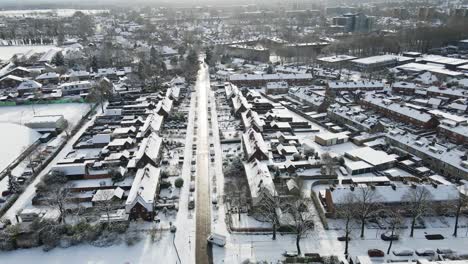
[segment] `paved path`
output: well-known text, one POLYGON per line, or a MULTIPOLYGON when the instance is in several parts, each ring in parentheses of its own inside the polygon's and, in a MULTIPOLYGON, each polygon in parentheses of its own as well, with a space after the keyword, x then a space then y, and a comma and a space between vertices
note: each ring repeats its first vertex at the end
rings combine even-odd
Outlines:
POLYGON ((208 68, 206 64, 201 64, 200 69, 198 73, 196 85, 196 91, 198 103, 197 108, 197 124, 198 128, 197 133, 197 174, 196 178, 197 184, 196 211, 196 263, 201 264, 210 263, 211 248, 207 244, 206 240, 211 231, 210 197, 209 174, 208 166, 209 162, 208 124, 207 98, 210 87, 208 68))

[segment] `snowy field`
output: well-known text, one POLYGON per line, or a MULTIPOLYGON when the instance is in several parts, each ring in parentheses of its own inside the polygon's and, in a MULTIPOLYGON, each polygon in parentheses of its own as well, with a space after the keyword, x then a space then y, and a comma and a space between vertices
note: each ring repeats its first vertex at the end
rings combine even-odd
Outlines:
MULTIPOLYGON (((85 263, 90 264, 119 264, 174 263, 178 262, 177 254, 173 245, 173 234, 169 232, 164 232, 159 241, 152 242, 149 235, 142 235, 143 239, 138 243, 132 246, 127 246, 125 242, 121 242, 121 244, 109 247, 102 248, 89 245, 79 245, 64 249, 60 248, 56 248, 49 252, 45 252, 40 248, 18 250, 9 252, 0 252, 0 263, 5 264, 30 263, 43 264, 60 264, 64 263, 71 264, 81 264, 85 263)), ((179 252, 182 254, 188 255, 190 252, 179 252)))
POLYGON ((34 10, 10 10, 0 11, 0 16, 15 17, 21 16, 22 17, 28 17, 45 16, 49 14, 49 13, 53 13, 60 17, 66 17, 73 16, 74 12, 80 11, 86 14, 95 14, 108 12, 108 10, 90 10, 68 9, 36 9, 34 10))
MULTIPOLYGON (((32 46, 26 45, 20 45, 18 46, 0 46, 0 60, 8 60, 14 55, 20 53, 24 54, 25 53, 31 50, 38 53, 45 52, 49 50, 58 47, 51 45, 37 45, 32 46)), ((0 42, 1 44, 1 39, 0 42)))
MULTIPOLYGON (((63 114, 71 126, 75 126, 84 114, 89 110, 89 106, 85 104, 73 104, 36 105, 34 106, 22 106, 0 107, 0 136, 1 134, 0 145, 0 171, 7 167, 24 149, 28 147, 41 136, 39 133, 23 125, 26 122, 35 115, 44 115, 63 114)), ((0 181, 0 192, 6 189, 8 178, 6 177, 0 181)))
POLYGON ((69 124, 74 126, 86 113, 89 109, 89 105, 85 104, 75 103, 71 103, 69 104, 52 104, 36 105, 32 105, 10 106, 0 107, 0 122, 7 123, 23 124, 31 119, 35 115, 57 115, 59 114, 64 115, 65 119, 68 120, 69 124))

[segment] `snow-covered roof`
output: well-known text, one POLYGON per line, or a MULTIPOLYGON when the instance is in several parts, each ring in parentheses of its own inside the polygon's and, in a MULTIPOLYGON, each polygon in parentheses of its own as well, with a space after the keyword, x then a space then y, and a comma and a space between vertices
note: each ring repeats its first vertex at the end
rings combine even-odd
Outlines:
POLYGON ((257 81, 262 80, 266 81, 271 80, 305 80, 312 79, 312 75, 310 73, 304 74, 286 74, 279 73, 275 74, 234 74, 230 76, 230 81, 257 81))
POLYGON ((257 151, 259 151, 266 156, 268 156, 268 146, 265 142, 263 138, 262 134, 257 132, 251 128, 251 129, 247 130, 242 136, 242 138, 244 145, 249 160, 251 158, 253 154, 257 151))
POLYGON ((251 196, 254 202, 262 195, 262 192, 266 191, 272 196, 276 194, 276 190, 273 181, 272 177, 266 164, 256 160, 252 161, 254 162, 246 163, 244 164, 246 175, 250 189, 251 196))
POLYGON ((319 58, 317 58, 317 60, 322 62, 333 63, 347 61, 356 59, 356 57, 348 55, 336 55, 332 56, 319 58))
POLYGON ((442 64, 447 65, 452 65, 457 66, 465 64, 468 64, 468 60, 455 58, 441 56, 439 55, 434 55, 430 54, 432 55, 425 55, 419 60, 427 62, 442 64))
POLYGON ((400 62, 409 61, 413 60, 413 58, 395 55, 389 55, 391 54, 387 55, 384 55, 374 56, 363 58, 352 60, 353 63, 362 64, 372 64, 383 63, 391 61, 396 61, 400 62))
POLYGON ((27 81, 23 81, 17 88, 17 90, 25 90, 38 89, 42 88, 42 84, 39 83, 33 80, 25 80, 27 81))
POLYGON ((413 192, 415 188, 423 188, 427 190, 431 194, 428 198, 429 201, 434 202, 452 201, 458 199, 459 195, 458 188, 454 185, 437 185, 437 187, 430 185, 418 185, 415 187, 409 185, 395 186, 378 186, 370 187, 361 185, 358 187, 354 187, 354 191, 350 188, 337 188, 331 192, 332 198, 335 205, 346 204, 348 196, 354 194, 359 200, 359 193, 361 188, 374 188, 377 202, 385 203, 389 204, 394 203, 398 203, 411 202, 410 196, 408 196, 408 193, 413 192))
POLYGON ((157 189, 159 184, 160 176, 160 169, 148 164, 143 168, 138 170, 127 198, 125 206, 126 212, 130 213, 132 208, 138 203, 145 207, 148 212, 152 212, 157 189))
POLYGON ((48 73, 44 73, 36 77, 36 80, 41 80, 52 79, 56 79, 60 77, 60 75, 58 73, 54 72, 46 72, 48 73))
POLYGON ((431 120, 432 116, 428 113, 406 106, 408 105, 395 103, 389 100, 375 96, 374 94, 368 94, 363 100, 367 102, 380 108, 386 109, 392 112, 400 114, 419 121, 425 123, 431 120))
POLYGON ((154 162, 159 158, 160 150, 162 143, 162 138, 153 133, 148 137, 143 139, 139 146, 139 147, 135 155, 135 158, 137 162, 142 159, 145 154, 150 160, 154 162))
POLYGON ((352 150, 346 152, 346 155, 351 157, 356 160, 361 160, 366 162, 372 165, 373 166, 377 166, 382 164, 386 164, 391 162, 395 162, 396 160, 394 157, 384 152, 379 150, 375 150, 369 147, 362 147, 364 148, 360 148, 352 150))

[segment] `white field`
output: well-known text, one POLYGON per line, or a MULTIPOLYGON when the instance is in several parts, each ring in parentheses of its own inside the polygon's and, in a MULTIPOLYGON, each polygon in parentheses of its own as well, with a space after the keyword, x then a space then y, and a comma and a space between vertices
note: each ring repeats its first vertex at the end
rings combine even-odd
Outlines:
POLYGON ((8 123, 23 124, 31 119, 35 115, 64 115, 65 119, 67 119, 70 125, 75 125, 89 109, 89 104, 71 103, 69 104, 55 104, 33 105, 9 106, 0 107, 0 122, 8 123))
POLYGON ((48 16, 49 12, 55 14, 60 17, 64 17, 73 16, 73 15, 76 11, 80 11, 84 13, 85 14, 95 14, 108 12, 108 10, 88 10, 68 9, 37 9, 33 10, 10 10, 0 11, 0 16, 13 17, 29 17, 48 16))
MULTIPOLYGON (((0 107, 0 171, 10 164, 21 153, 23 149, 28 147, 40 137, 39 133, 22 125, 35 115, 47 115, 62 114, 69 121, 69 125, 75 126, 84 114, 89 110, 89 106, 86 104, 71 103, 73 104, 34 105, 36 106, 18 106, 0 107)), ((6 177, 0 181, 0 192, 6 190, 8 180, 6 177)))
MULTIPOLYGON (((32 50, 39 53, 42 52, 46 52, 50 50, 50 49, 57 48, 56 46, 52 45, 23 45, 20 45, 16 46, 0 46, 0 60, 8 60, 14 55, 20 53, 25 53, 31 50, 32 50)), ((1 44, 1 39, 0 42, 1 44)))

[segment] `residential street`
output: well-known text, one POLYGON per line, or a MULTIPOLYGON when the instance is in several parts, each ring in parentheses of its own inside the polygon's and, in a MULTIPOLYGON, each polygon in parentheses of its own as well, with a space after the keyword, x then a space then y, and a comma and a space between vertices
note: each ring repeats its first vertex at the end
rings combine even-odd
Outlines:
POLYGON ((196 133, 197 137, 197 173, 196 180, 197 184, 196 209, 196 263, 210 263, 210 259, 207 244, 206 240, 211 231, 210 196, 210 188, 208 164, 209 160, 208 125, 207 100, 209 87, 210 87, 208 68, 206 64, 202 64, 198 74, 196 86, 196 92, 198 101, 197 114, 197 120, 198 132, 196 133))

